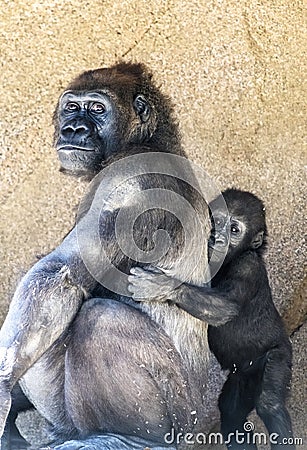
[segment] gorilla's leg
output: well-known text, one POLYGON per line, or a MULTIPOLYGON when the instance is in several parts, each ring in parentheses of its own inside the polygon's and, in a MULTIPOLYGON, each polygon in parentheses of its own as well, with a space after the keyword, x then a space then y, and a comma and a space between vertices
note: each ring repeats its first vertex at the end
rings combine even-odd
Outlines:
POLYGON ((66 354, 65 377, 66 407, 73 422, 82 436, 99 430, 126 435, 133 435, 160 443, 164 441, 163 436, 173 427, 178 433, 191 428, 192 410, 190 393, 187 382, 187 376, 182 367, 182 361, 171 340, 154 322, 141 312, 132 307, 113 300, 105 299, 91 299, 84 304, 71 328, 72 338, 66 354))
POLYGON ((74 438, 78 435, 77 431, 73 425, 66 412, 65 405, 65 354, 70 341, 69 333, 64 333, 52 346, 25 374, 20 380, 20 385, 39 413, 45 418, 49 425, 49 433, 60 439, 63 435, 63 439, 74 438))
POLYGON ((277 348, 268 352, 261 388, 261 393, 256 404, 256 409, 259 416, 263 421, 268 431, 271 435, 276 437, 276 444, 272 443, 270 448, 294 449, 295 445, 290 443, 281 445, 283 439, 291 441, 289 438, 293 438, 292 426, 290 416, 286 408, 286 402, 287 390, 290 384, 291 374, 291 368, 289 363, 289 359, 284 351, 277 348))
POLYGON ((20 384, 16 384, 12 391, 12 404, 5 428, 3 436, 1 440, 0 446, 1 450, 8 450, 12 449, 17 450, 23 450, 30 446, 27 442, 21 435, 17 427, 15 422, 19 413, 20 412, 28 410, 32 408, 33 406, 23 393, 19 385, 20 384))
POLYGON ((170 339, 154 322, 141 312, 128 305, 109 299, 92 299, 85 302, 66 336, 58 340, 48 352, 26 373, 21 382, 24 390, 40 413, 50 422, 54 431, 55 440, 58 444, 70 439, 78 439, 78 445, 75 441, 58 448, 81 448, 124 449, 122 435, 131 436, 124 441, 127 448, 144 448, 144 439, 150 448, 155 444, 163 446, 165 433, 169 433, 173 427, 176 432, 192 431, 192 422, 195 418, 195 411, 191 404, 191 396, 181 358, 170 339), (111 433, 112 437, 92 435, 111 433), (93 436, 88 440, 83 440, 88 435, 93 436))
POLYGON ((251 381, 246 379, 242 374, 234 373, 230 373, 223 387, 219 400, 219 407, 221 415, 221 431, 228 449, 234 450, 238 449, 242 450, 249 449, 247 450, 258 448, 253 444, 252 433, 244 429, 244 423, 246 422, 248 414, 251 412, 255 405, 256 386, 251 381))

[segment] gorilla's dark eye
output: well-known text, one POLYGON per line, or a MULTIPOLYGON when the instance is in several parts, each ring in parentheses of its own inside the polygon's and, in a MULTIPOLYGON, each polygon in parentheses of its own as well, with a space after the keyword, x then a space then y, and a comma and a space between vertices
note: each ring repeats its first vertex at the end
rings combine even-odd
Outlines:
POLYGON ((105 112, 105 107, 102 103, 96 102, 91 105, 90 111, 96 114, 101 114, 105 112))
POLYGON ((68 102, 67 104, 66 102, 65 108, 64 106, 65 111, 73 112, 74 111, 78 111, 79 107, 80 106, 76 103, 72 102, 68 102))
POLYGON ((238 226, 236 225, 231 225, 231 233, 232 233, 236 234, 240 232, 240 230, 238 226))
POLYGON ((212 226, 216 226, 217 227, 221 226, 223 222, 221 218, 219 217, 214 217, 212 221, 212 226))

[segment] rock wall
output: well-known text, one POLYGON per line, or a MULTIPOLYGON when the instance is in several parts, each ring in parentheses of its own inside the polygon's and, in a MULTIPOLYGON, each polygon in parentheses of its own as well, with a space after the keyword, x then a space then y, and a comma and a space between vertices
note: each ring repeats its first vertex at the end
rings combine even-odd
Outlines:
POLYGON ((0 293, 0 323, 5 316, 11 296, 20 277, 40 255, 47 252, 59 243, 73 222, 74 209, 86 188, 82 183, 58 173, 58 161, 52 146, 52 113, 61 89, 76 75, 83 70, 111 64, 120 59, 144 62, 151 68, 157 81, 174 102, 187 152, 192 159, 205 168, 222 189, 233 186, 252 191, 263 199, 266 205, 270 237, 267 261, 275 301, 287 320, 289 330, 295 330, 306 316, 306 296, 304 287, 306 242, 304 241, 306 180, 305 176, 306 152, 304 141, 306 134, 306 41, 304 37, 303 2, 286 0, 205 0, 198 1, 96 0, 87 1, 41 0, 3 0, 0 9, 1 34, 0 108, 1 112, 0 155, 1 220, 0 225, 0 293))

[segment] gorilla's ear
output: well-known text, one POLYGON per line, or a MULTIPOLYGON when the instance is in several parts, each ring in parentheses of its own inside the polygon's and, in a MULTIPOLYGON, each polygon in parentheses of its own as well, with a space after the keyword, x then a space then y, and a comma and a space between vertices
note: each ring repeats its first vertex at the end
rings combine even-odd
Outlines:
POLYGON ((258 248, 262 245, 263 241, 264 232, 262 231, 256 234, 252 240, 251 245, 253 249, 257 249, 258 248))
POLYGON ((146 123, 149 119, 151 114, 151 108, 147 100, 143 95, 139 94, 135 97, 133 104, 133 106, 136 112, 140 118, 142 122, 142 123, 146 123))

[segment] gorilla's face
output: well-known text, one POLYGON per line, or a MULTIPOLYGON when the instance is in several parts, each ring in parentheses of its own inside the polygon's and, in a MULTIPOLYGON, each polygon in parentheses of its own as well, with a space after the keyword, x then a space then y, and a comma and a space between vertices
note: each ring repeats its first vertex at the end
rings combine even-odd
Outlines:
POLYGON ((59 102, 58 113, 58 126, 56 130, 55 144, 62 167, 66 170, 76 172, 96 172, 100 164, 108 155, 113 148, 119 143, 118 141, 116 125, 118 121, 117 112, 110 98, 107 94, 99 92, 80 92, 66 91, 62 96, 59 102))
POLYGON ((125 102, 119 100, 114 93, 106 91, 79 91, 67 90, 60 98, 55 115, 55 145, 63 170, 71 172, 75 175, 96 174, 100 170, 102 162, 111 155, 120 151, 127 146, 135 134, 132 129, 143 122, 145 109, 149 114, 150 109, 144 96, 138 95, 133 99, 125 99, 125 102))
POLYGON ((225 263, 235 260, 240 255, 244 252, 251 250, 263 251, 266 246, 266 226, 264 208, 263 202, 250 192, 246 192, 235 189, 227 189, 223 194, 227 207, 222 209, 217 206, 214 201, 210 204, 211 212, 211 222, 212 226, 211 233, 208 244, 209 246, 209 257, 215 259, 225 258, 225 263))

